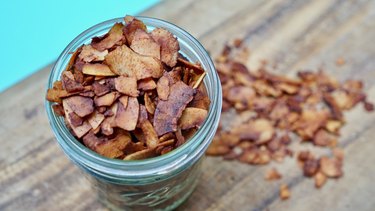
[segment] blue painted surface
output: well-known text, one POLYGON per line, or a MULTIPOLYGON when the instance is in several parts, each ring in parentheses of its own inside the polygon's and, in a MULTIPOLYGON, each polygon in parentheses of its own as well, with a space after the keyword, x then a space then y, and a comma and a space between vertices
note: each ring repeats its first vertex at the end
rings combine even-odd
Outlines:
POLYGON ((142 11, 159 2, 159 0, 108 0, 104 1, 72 0, 57 1, 45 0, 12 0, 1 3, 0 23, 2 27, 0 37, 2 47, 0 53, 1 57, 0 78, 0 92, 30 75, 36 71, 49 64, 55 60, 69 42, 80 33, 90 27, 100 22, 110 19, 124 16, 125 14, 134 15, 142 11))

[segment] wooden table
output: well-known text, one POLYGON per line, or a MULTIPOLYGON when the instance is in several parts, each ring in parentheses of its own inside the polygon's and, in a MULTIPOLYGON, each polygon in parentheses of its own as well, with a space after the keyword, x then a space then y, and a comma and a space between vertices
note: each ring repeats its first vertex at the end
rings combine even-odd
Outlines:
MULTIPOLYGON (((346 1, 332 0, 306 1, 276 0, 271 1, 255 0, 238 0, 234 1, 220 0, 195 0, 175 1, 165 1, 143 13, 143 15, 156 17, 170 21, 184 28, 200 40, 212 55, 217 55, 226 41, 235 38, 245 38, 246 43, 251 49, 252 56, 248 61, 249 67, 256 67, 263 58, 278 64, 277 71, 293 76, 300 69, 317 69, 321 67, 341 80, 351 78, 364 80, 369 99, 375 102, 375 1, 367 0, 346 1), (341 68, 334 63, 338 57, 342 57, 347 61, 341 68)), ((285 175, 281 181, 271 182, 264 182, 264 172, 271 167, 256 167, 234 162, 223 161, 219 158, 208 158, 204 163, 205 172, 195 192, 178 210, 375 210, 375 183, 373 179, 375 175, 375 115, 364 112, 362 107, 357 107, 345 115, 348 123, 343 129, 340 144, 345 150, 344 177, 336 181, 331 180, 320 190, 314 189, 312 180, 304 178, 294 159, 290 159, 276 167, 285 175), (292 193, 291 200, 279 201, 278 188, 282 182, 289 185, 292 193)), ((47 79, 51 66, 50 65, 0 94, 0 210, 105 210, 96 200, 86 181, 59 148, 50 129, 43 104, 47 79)))

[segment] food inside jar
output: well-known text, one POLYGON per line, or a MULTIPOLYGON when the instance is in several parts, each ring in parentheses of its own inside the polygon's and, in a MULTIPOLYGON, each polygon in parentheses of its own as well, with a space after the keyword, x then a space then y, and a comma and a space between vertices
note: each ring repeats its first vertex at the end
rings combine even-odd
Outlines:
POLYGON ((138 160, 163 155, 184 144, 203 124, 208 114, 210 103, 206 88, 203 82, 206 72, 199 63, 193 63, 181 54, 178 39, 170 32, 162 27, 149 31, 143 22, 131 16, 126 16, 123 23, 117 23, 104 35, 100 37, 93 37, 90 44, 83 45, 73 52, 67 67, 61 74, 61 80, 55 82, 52 88, 48 89, 46 99, 51 102, 56 115, 64 117, 66 125, 73 135, 87 147, 99 154, 109 158, 129 160, 138 160))

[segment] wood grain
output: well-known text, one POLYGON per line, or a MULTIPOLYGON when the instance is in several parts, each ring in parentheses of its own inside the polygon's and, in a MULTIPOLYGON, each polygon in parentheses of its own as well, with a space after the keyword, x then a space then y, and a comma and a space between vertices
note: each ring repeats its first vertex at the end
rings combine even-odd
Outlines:
MULTIPOLYGON (((292 0, 252 1, 197 0, 179 1, 162 1, 159 5, 144 12, 143 15, 161 18, 181 26, 198 38, 214 57, 226 42, 234 38, 244 38, 251 51, 251 56, 246 64, 253 69, 258 66, 261 59, 266 59, 272 64, 278 64, 275 71, 294 76, 297 70, 306 69, 316 70, 322 68, 342 80, 352 78, 364 80, 369 99, 375 102, 375 59, 375 48, 373 44, 375 36, 375 2, 370 0, 344 1, 337 0, 315 1, 292 0), (347 62, 341 67, 336 67, 335 60, 342 56, 347 62)), ((320 191, 313 188, 313 181, 303 177, 294 159, 288 159, 281 165, 274 165, 284 175, 283 180, 271 183, 263 181, 264 174, 270 167, 255 167, 210 157, 203 163, 204 172, 196 190, 192 195, 178 210, 365 210, 373 210, 375 203, 372 197, 375 193, 375 184, 371 181, 375 176, 375 170, 372 166, 375 160, 373 137, 375 136, 375 115, 364 112, 362 107, 357 107, 345 115, 348 123, 343 129, 340 144, 345 150, 344 177, 336 181, 329 181, 320 191), (291 199, 281 202, 278 197, 278 188, 282 181, 290 186, 292 194, 291 199)), ((48 66, 30 77, 0 94, 0 183, 0 210, 107 210, 97 202, 86 181, 80 174, 79 170, 68 159, 59 148, 50 129, 43 105, 47 79, 51 66, 48 66)))

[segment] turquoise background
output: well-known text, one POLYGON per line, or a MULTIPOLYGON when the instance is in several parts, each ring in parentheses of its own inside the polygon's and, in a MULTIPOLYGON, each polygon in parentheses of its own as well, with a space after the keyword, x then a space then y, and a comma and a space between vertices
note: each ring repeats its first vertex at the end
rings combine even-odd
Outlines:
POLYGON ((1 74, 0 79, 0 92, 23 79, 54 61, 62 51, 66 45, 80 33, 90 27, 100 22, 110 19, 123 16, 126 14, 134 15, 148 8, 160 0, 108 0, 104 1, 70 0, 59 1, 35 0, 9 0, 1 3, 0 21, 2 28, 0 35, 1 45, 1 49, 0 53, 2 62, 0 69, 1 74))

